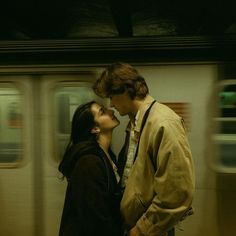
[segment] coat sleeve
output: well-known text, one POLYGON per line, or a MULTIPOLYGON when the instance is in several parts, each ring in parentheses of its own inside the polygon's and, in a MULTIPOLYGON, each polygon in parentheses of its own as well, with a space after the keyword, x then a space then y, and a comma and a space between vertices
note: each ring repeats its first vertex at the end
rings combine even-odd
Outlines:
POLYGON ((84 231, 88 236, 97 235, 118 235, 115 231, 116 229, 114 226, 114 220, 111 214, 110 203, 110 198, 108 190, 108 178, 106 169, 104 164, 102 160, 96 156, 90 155, 82 158, 78 161, 72 176, 71 181, 72 193, 72 197, 76 213, 80 221, 81 222, 77 222, 82 225, 84 231))
POLYGON ((154 197, 150 205, 147 210, 138 221, 136 224, 139 230, 143 235, 158 236, 166 235, 166 232, 169 230, 186 215, 191 207, 195 185, 195 183, 192 157, 189 145, 183 124, 183 123, 175 121, 165 121, 153 138, 154 141, 152 145, 156 151, 153 155, 152 159, 155 166, 155 172, 153 184, 154 193, 154 197))

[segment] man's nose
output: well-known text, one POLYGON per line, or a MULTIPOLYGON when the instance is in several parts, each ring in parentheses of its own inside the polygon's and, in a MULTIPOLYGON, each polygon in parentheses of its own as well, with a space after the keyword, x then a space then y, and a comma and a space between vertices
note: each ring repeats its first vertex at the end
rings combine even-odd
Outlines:
POLYGON ((107 110, 109 114, 113 116, 114 114, 114 110, 113 109, 109 109, 107 110))

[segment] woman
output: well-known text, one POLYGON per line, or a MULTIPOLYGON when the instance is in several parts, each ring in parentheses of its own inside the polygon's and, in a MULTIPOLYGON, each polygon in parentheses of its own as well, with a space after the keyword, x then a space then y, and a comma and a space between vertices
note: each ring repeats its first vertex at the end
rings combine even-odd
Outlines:
POLYGON ((119 122, 114 115, 114 111, 106 109, 93 101, 78 107, 73 116, 70 141, 66 150, 62 161, 59 166, 59 170, 67 179, 68 183, 61 222, 59 236, 90 236, 94 235, 113 236, 118 236, 122 235, 119 207, 120 197, 118 184, 119 178, 115 164, 115 157, 110 148, 113 129, 119 125, 119 122))

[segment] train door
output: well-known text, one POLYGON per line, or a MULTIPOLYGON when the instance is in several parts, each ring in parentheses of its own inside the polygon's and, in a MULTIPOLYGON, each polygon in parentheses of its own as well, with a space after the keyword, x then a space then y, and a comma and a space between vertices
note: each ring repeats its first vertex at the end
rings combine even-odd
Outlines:
POLYGON ((0 220, 1 224, 0 231, 0 235, 12 236, 16 235, 33 235, 34 227, 34 197, 32 193, 34 189, 33 168, 33 164, 31 157, 33 153, 32 145, 29 141, 33 139, 30 131, 32 123, 32 107, 30 78, 27 76, 1 76, 0 79, 0 201, 1 209, 0 220))
POLYGON ((45 229, 44 230, 45 236, 54 236, 58 235, 60 222, 63 206, 67 182, 66 179, 62 180, 62 176, 58 170, 58 165, 62 157, 69 139, 71 123, 73 114, 78 105, 93 100, 103 103, 104 101, 97 97, 92 90, 92 84, 94 75, 90 73, 82 73, 75 75, 46 75, 41 77, 41 89, 40 93, 42 110, 41 114, 42 118, 41 121, 42 125, 41 130, 41 147, 44 152, 41 156, 43 160, 42 164, 43 168, 42 178, 43 200, 44 204, 43 209, 43 216, 45 229))

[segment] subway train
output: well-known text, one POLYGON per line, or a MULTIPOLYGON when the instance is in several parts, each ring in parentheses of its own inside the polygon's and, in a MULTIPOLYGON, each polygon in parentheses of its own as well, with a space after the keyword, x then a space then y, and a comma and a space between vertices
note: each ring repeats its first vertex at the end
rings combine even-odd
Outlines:
MULTIPOLYGON (((105 64, 91 65, 51 66, 26 69, 22 68, 14 68, 0 69, 0 204, 1 208, 0 217, 0 236, 54 236, 58 235, 59 228, 66 188, 66 180, 62 180, 58 169, 58 165, 66 146, 69 137, 71 121, 74 110, 80 104, 91 100, 95 100, 109 106, 109 101, 96 96, 91 88, 93 83, 105 66, 105 64)), ((187 126, 188 134, 194 161, 196 176, 196 189, 193 202, 194 214, 176 226, 176 236, 231 236, 236 235, 236 122, 236 77, 225 78, 218 63, 177 63, 173 64, 137 63, 133 64, 146 80, 151 94, 156 100, 169 106, 184 118, 187 126)), ((128 117, 121 117, 115 112, 121 124, 115 129, 112 147, 115 153, 119 152, 124 140, 124 132, 128 117)))

